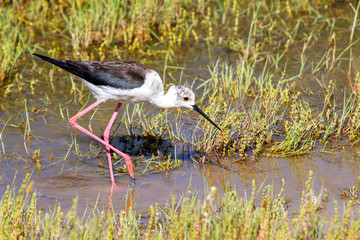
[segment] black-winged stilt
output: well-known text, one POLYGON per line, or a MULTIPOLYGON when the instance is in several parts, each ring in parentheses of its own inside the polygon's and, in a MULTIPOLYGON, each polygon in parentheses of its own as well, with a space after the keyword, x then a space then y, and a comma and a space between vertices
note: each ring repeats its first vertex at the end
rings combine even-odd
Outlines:
POLYGON ((130 176, 134 179, 133 166, 130 157, 109 144, 109 140, 110 130, 115 120, 122 103, 135 103, 147 101, 160 108, 184 107, 193 109, 204 117, 218 129, 221 130, 195 103, 195 95, 193 91, 185 86, 179 85, 171 86, 165 95, 162 81, 157 72, 139 63, 131 61, 69 61, 71 60, 62 61, 34 53, 34 55, 63 69, 81 78, 83 82, 92 93, 97 101, 70 119, 69 121, 72 126, 88 135, 106 146, 109 167, 112 186, 116 186, 114 178, 110 150, 112 150, 124 158, 130 176), (104 140, 103 140, 84 128, 77 124, 76 120, 103 102, 108 100, 118 101, 117 106, 104 132, 104 140))

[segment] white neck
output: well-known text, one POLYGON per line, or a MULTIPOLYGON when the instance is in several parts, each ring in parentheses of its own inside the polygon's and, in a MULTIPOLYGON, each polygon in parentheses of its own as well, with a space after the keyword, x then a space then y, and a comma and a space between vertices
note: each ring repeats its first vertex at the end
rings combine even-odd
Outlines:
POLYGON ((166 108, 177 107, 176 103, 176 95, 172 94, 171 95, 169 91, 164 95, 158 95, 151 98, 150 102, 154 105, 160 108, 166 108))

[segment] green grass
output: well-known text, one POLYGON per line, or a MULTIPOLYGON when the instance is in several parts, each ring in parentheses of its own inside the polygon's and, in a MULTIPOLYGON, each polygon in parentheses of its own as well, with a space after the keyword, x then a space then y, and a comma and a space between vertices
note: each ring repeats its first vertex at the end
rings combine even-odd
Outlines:
POLYGON ((305 184, 300 203, 295 212, 288 212, 286 199, 283 188, 276 194, 271 185, 259 188, 253 180, 253 189, 249 196, 242 197, 233 189, 220 195, 215 187, 209 188, 203 199, 190 189, 179 200, 172 196, 166 206, 161 207, 157 204, 150 206, 148 212, 142 215, 136 213, 135 209, 130 206, 119 212, 115 212, 111 209, 103 210, 96 206, 85 211, 84 215, 78 215, 76 208, 78 199, 74 199, 73 205, 67 213, 63 212, 59 204, 45 211, 37 209, 37 194, 32 191, 33 183, 28 175, 20 188, 16 191, 14 186, 8 187, 0 202, 0 223, 2 227, 0 234, 1 239, 72 239, 76 238, 85 239, 132 239, 136 238, 147 239, 253 239, 257 238, 264 239, 357 239, 359 235, 360 220, 356 220, 354 216, 354 200, 348 200, 343 212, 339 212, 337 204, 335 201, 335 214, 329 223, 329 219, 322 214, 324 199, 311 188, 312 172, 309 172, 309 178, 305 184))
MULTIPOLYGON (((238 154, 241 158, 250 155, 274 155, 287 156, 305 154, 312 150, 316 142, 326 143, 335 137, 348 139, 350 143, 358 142, 358 78, 355 71, 352 48, 356 43, 354 36, 358 26, 352 17, 347 16, 341 11, 333 11, 335 6, 329 1, 316 2, 312 1, 259 2, 255 4, 244 1, 178 1, 137 1, 133 2, 111 1, 75 1, 67 0, 51 5, 44 1, 5 1, 2 11, 1 28, 2 39, 8 39, 0 51, 2 63, 0 81, 8 77, 9 83, 5 88, 5 95, 36 85, 36 78, 26 82, 21 70, 22 62, 18 59, 35 48, 47 50, 49 55, 60 58, 64 53, 74 59, 103 60, 118 58, 125 54, 135 54, 151 59, 160 57, 164 63, 162 76, 172 78, 171 72, 180 68, 173 66, 177 51, 195 44, 209 49, 210 64, 208 68, 209 79, 200 78, 195 84, 199 92, 199 102, 206 106, 205 110, 224 130, 221 134, 208 123, 202 120, 191 137, 184 135, 180 111, 162 112, 155 116, 146 117, 141 106, 137 107, 131 115, 123 119, 129 135, 133 129, 139 129, 144 136, 167 139, 176 144, 180 143, 193 146, 199 151, 227 154, 238 154), (239 58, 234 65, 211 57, 211 50, 219 47, 238 52, 239 58), (345 66, 349 80, 346 93, 339 99, 341 89, 337 89, 333 76, 342 72, 345 66), (315 79, 321 87, 318 93, 302 88, 301 83, 305 77, 315 79), (313 94, 323 94, 323 110, 313 107, 306 97, 313 94), (328 40, 329 47, 313 54, 314 45, 328 40), (293 55, 297 58, 295 67, 290 65, 293 55), (347 46, 339 48, 338 41, 347 42, 347 46), (167 120, 170 113, 175 119, 167 120), (346 101, 341 107, 338 101, 346 101), (134 126, 134 118, 139 119, 134 126), (15 66, 16 72, 11 75, 15 66), (343 63, 348 60, 348 66, 343 63)), ((83 87, 72 81, 71 93, 77 102, 83 103, 87 95, 83 94, 83 87)), ((46 75, 48 70, 32 68, 32 72, 46 75)), ((52 91, 54 90, 53 69, 49 74, 52 91)), ((356 17, 358 8, 351 7, 356 17)))
MULTIPOLYGON (((202 108, 224 131, 219 132, 210 123, 189 111, 173 109, 152 114, 139 104, 132 110, 126 108, 126 113, 121 120, 129 136, 119 136, 127 140, 137 136, 144 145, 155 151, 158 147, 154 142, 167 141, 173 145, 174 155, 157 153, 145 159, 140 155, 136 171, 143 174, 166 173, 182 166, 177 154, 184 145, 201 156, 214 155, 219 157, 229 155, 237 159, 247 159, 261 155, 283 157, 306 154, 314 150, 315 145, 325 146, 334 140, 343 146, 358 144, 360 139, 359 76, 356 54, 359 25, 356 19, 360 7, 342 3, 340 8, 331 1, 259 1, 255 2, 227 0, 199 1, 179 0, 149 1, 145 0, 129 1, 77 1, 69 0, 54 2, 40 1, 1 1, 0 18, 0 79, 2 96, 13 100, 22 113, 11 113, 8 119, 1 120, 4 126, 0 127, 1 155, 6 153, 6 139, 2 139, 6 127, 24 125, 24 146, 40 172, 42 149, 26 149, 31 139, 31 123, 35 104, 25 97, 32 98, 45 109, 51 108, 51 94, 57 90, 59 74, 55 68, 31 60, 30 53, 36 51, 59 59, 92 60, 134 59, 153 66, 163 78, 166 87, 178 81, 174 76, 180 76, 181 81, 190 78, 180 71, 189 66, 182 62, 183 50, 198 53, 197 48, 206 50, 201 59, 209 63, 200 70, 203 74, 195 80, 186 80, 198 92, 197 99, 202 108), (36 93, 45 86, 49 90, 40 101, 36 93), (214 58, 220 49, 230 57, 214 58), (199 117, 200 122, 183 123, 199 117), (42 81, 42 75, 50 78, 42 81)), ((66 215, 58 205, 46 213, 36 209, 36 196, 25 183, 17 195, 13 186, 9 188, 2 200, 0 222, 4 228, 2 238, 111 238, 235 238, 312 238, 317 239, 358 238, 359 220, 351 220, 350 213, 359 191, 357 185, 344 192, 343 196, 350 199, 343 215, 337 214, 329 228, 324 229, 321 212, 321 203, 314 204, 314 194, 308 183, 296 215, 287 212, 283 193, 275 194, 269 185, 261 196, 254 191, 249 198, 243 198, 233 191, 220 195, 210 191, 207 199, 201 199, 193 193, 187 193, 179 202, 172 199, 166 207, 152 206, 144 221, 134 210, 118 213, 93 210, 89 217, 77 216, 76 199, 72 209, 66 215)), ((64 96, 64 102, 58 103, 62 120, 68 119, 72 99, 79 106, 91 101, 84 86, 71 79, 71 86, 64 96)), ((69 148, 79 154, 75 138, 69 148)), ((44 110, 43 116, 57 114, 44 110)), ((125 173, 121 165, 116 172, 125 173)), ((8 107, 0 102, 1 109, 8 107)))
POLYGON ((0 13, 0 40, 2 43, 0 47, 0 83, 7 79, 8 79, 9 75, 13 69, 14 65, 17 66, 19 58, 25 53, 26 53, 29 47, 29 41, 21 28, 19 23, 14 22, 15 13, 13 9, 7 8, 2 8, 0 13))
MULTIPOLYGON (((147 138, 169 140, 175 145, 181 144, 190 146, 200 153, 215 153, 221 155, 235 155, 241 158, 262 155, 289 156, 305 154, 313 150, 317 142, 325 145, 332 139, 346 139, 348 144, 356 144, 359 139, 359 118, 358 103, 359 75, 356 71, 352 50, 357 43, 355 36, 359 27, 355 19, 359 6, 341 5, 352 9, 354 16, 347 16, 344 10, 335 11, 337 7, 330 1, 279 1, 271 2, 261 1, 256 4, 245 1, 162 1, 137 1, 133 2, 111 1, 63 1, 50 5, 45 1, 5 1, 2 9, 1 28, 1 37, 7 40, 0 51, 0 59, 2 63, 0 80, 9 79, 4 88, 4 97, 28 89, 35 95, 38 77, 49 74, 51 90, 55 91, 54 68, 41 67, 37 62, 31 62, 31 76, 22 71, 23 59, 29 59, 24 55, 36 49, 47 52, 51 57, 62 58, 64 54, 73 59, 98 60, 121 59, 123 55, 144 58, 145 64, 155 58, 163 62, 163 77, 167 87, 171 84, 165 78, 174 79, 173 73, 184 68, 174 65, 182 56, 177 55, 182 48, 191 49, 194 45, 208 50, 209 63, 207 75, 188 83, 196 88, 199 94, 198 101, 209 115, 224 131, 220 132, 202 118, 190 136, 184 133, 183 116, 194 117, 191 113, 175 110, 160 111, 156 116, 144 112, 143 105, 136 106, 132 113, 127 109, 127 113, 122 120, 129 135, 142 135, 147 138), (222 59, 213 59, 212 52, 217 47, 239 54, 235 62, 230 63, 222 59), (319 86, 317 93, 302 86, 306 79, 315 80, 319 86), (348 81, 345 89, 337 87, 345 75, 348 81), (306 98, 318 94, 321 102, 314 103, 306 98), (316 46, 324 43, 328 45, 315 52, 316 46)), ((83 104, 88 101, 84 86, 73 80, 70 94, 76 102, 83 104)), ((24 141, 30 141, 30 123, 27 119, 24 141)))

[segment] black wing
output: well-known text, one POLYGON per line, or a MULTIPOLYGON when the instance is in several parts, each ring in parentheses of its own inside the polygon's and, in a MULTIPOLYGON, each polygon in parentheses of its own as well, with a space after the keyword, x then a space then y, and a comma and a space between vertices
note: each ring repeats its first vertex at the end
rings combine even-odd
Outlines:
POLYGON ((146 73, 148 73, 151 69, 139 63, 130 61, 113 61, 103 62, 71 61, 70 60, 64 61, 57 60, 52 58, 37 54, 32 54, 59 67, 91 83, 95 85, 111 86, 111 87, 123 89, 131 89, 141 87, 145 80, 146 73))

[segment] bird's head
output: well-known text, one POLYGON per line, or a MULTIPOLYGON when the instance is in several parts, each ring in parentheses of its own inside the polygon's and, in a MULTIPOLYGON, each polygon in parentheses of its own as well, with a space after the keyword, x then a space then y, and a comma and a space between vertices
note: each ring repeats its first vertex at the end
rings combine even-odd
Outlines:
POLYGON ((178 107, 183 107, 190 108, 196 111, 200 114, 218 129, 221 131, 221 129, 203 112, 195 103, 195 96, 194 92, 190 89, 184 86, 180 85, 174 85, 176 86, 171 86, 168 91, 169 95, 172 95, 176 97, 175 101, 175 105, 178 107))
POLYGON ((190 89, 184 86, 180 85, 172 85, 168 90, 168 95, 169 95, 174 97, 174 102, 177 107, 180 107, 193 108, 193 105, 195 105, 195 96, 194 92, 190 89))

